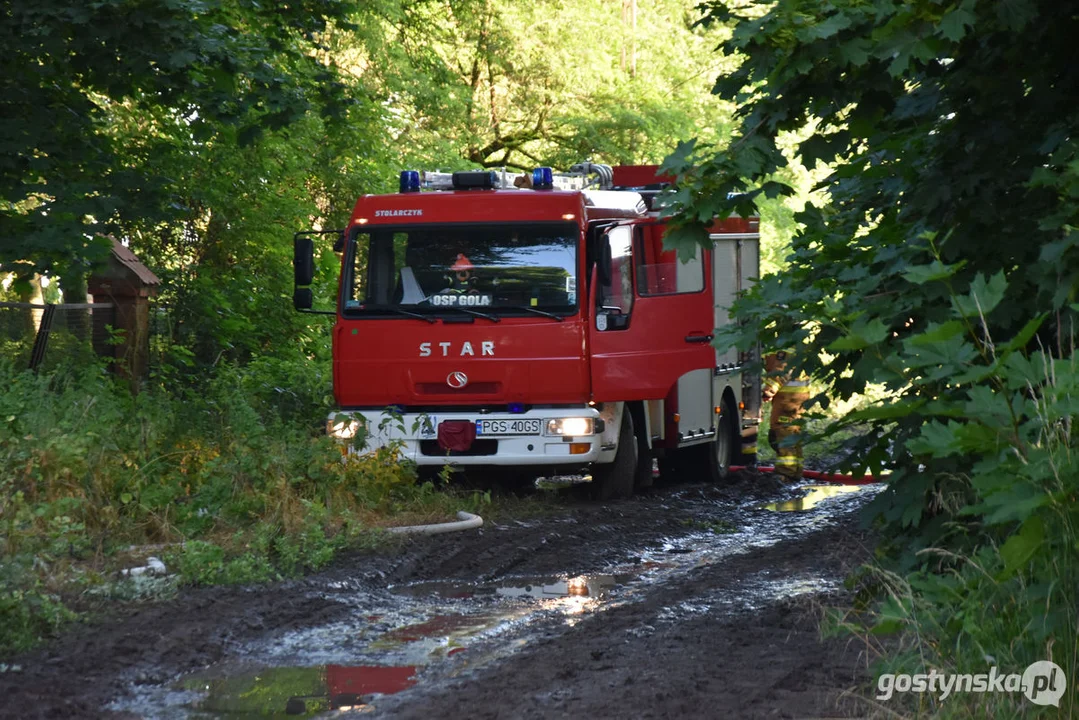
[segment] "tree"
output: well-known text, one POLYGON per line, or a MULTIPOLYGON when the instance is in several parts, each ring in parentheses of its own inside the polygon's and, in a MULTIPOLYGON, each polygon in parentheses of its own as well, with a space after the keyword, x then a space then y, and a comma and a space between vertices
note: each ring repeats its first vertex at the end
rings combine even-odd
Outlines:
POLYGON ((655 0, 639 4, 635 24, 623 19, 621 1, 600 0, 572 3, 551 0, 529 3, 488 0, 461 2, 427 0, 403 6, 398 14, 388 18, 368 67, 380 78, 397 141, 428 162, 457 155, 456 166, 531 168, 542 164, 565 168, 584 159, 612 162, 657 162, 676 140, 695 134, 715 108, 706 103, 708 78, 724 61, 711 54, 721 31, 692 27, 692 18, 681 0, 655 0), (623 48, 636 59, 622 64, 623 48))
MULTIPOLYGON (((1072 6, 1047 0, 957 1, 835 0, 829 3, 748 1, 705 5, 706 22, 733 23, 735 32, 721 50, 743 62, 715 84, 718 95, 738 104, 739 131, 725 148, 685 142, 664 163, 680 180, 666 200, 677 229, 669 237, 684 249, 707 241, 706 228, 715 215, 751 211, 759 200, 792 191, 778 179, 789 162, 780 145, 795 135, 792 155, 808 166, 827 162, 833 169, 820 186, 824 200, 802 211, 785 270, 764 278, 733 310, 741 323, 723 341, 799 349, 795 363, 832 387, 813 401, 827 407, 830 393, 846 399, 878 382, 890 392, 883 402, 852 412, 837 424, 868 423, 849 465, 894 471, 872 508, 884 531, 882 559, 903 574, 869 573, 883 600, 863 637, 907 631, 884 650, 890 668, 922 673, 928 668, 981 669, 989 656, 1003 667, 1020 667, 1048 657, 1075 675, 1079 462, 1075 396, 1079 389, 1074 343, 1079 283, 1079 111, 1073 102, 1079 81, 1072 69, 1078 18, 1072 6)), ((1014 715, 1023 712, 1014 700, 972 697, 958 714, 1014 715)), ((1075 708, 1075 693, 1064 700, 1063 713, 1075 708)))
MULTIPOLYGON (((123 139, 109 129, 109 117, 120 108, 151 106, 163 109, 169 123, 183 128, 204 144, 226 127, 243 146, 266 132, 285 127, 315 108, 328 116, 342 113, 347 101, 338 75, 314 56, 319 36, 331 22, 347 23, 355 3, 344 0, 303 0, 283 6, 235 0, 178 0, 168 3, 104 0, 92 3, 57 0, 9 0, 0 7, 0 38, 5 48, 0 75, 0 104, 4 121, 0 170, 0 263, 27 278, 35 272, 82 272, 108 248, 98 236, 117 230, 122 220, 171 217, 181 210, 168 192, 169 179, 151 173, 118 143, 123 139)), ((154 123, 147 122, 137 144, 148 155, 168 141, 154 134, 154 123)))
POLYGON ((737 70, 719 78, 714 92, 738 106, 739 129, 727 147, 685 142, 664 164, 680 178, 667 208, 677 227, 671 241, 686 247, 707 241, 705 228, 715 215, 753 211, 754 201, 791 192, 775 175, 790 163, 778 143, 793 132, 804 133, 792 152, 810 167, 819 162, 835 166, 821 186, 827 201, 805 208, 785 272, 764 278, 736 310, 743 323, 737 342, 800 347, 801 363, 844 399, 882 382, 894 394, 884 405, 857 416, 874 424, 856 459, 863 466, 898 470, 880 510, 898 526, 923 528, 929 542, 966 502, 1004 491, 970 488, 979 432, 997 449, 1027 441, 1023 423, 1031 421, 1032 401, 1001 376, 1007 357, 1039 343, 1058 357, 1070 357, 1079 266, 1077 215, 1079 114, 1071 99, 1079 88, 1079 77, 1070 71, 1077 19, 1069 6, 1033 0, 946 3, 843 0, 825 5, 783 1, 706 4, 704 23, 732 23, 735 31, 720 51, 742 60, 737 70), (1003 402, 1007 422, 992 424, 978 402, 1003 402), (927 451, 926 433, 942 424, 937 451, 927 451), (940 503, 942 495, 959 494, 955 504, 940 503))

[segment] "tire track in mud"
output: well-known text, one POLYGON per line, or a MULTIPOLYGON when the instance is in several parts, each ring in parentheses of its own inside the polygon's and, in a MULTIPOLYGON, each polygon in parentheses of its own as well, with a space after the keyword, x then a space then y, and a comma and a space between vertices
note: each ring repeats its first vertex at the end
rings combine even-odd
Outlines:
POLYGON ((816 625, 804 615, 805 598, 831 592, 863 541, 849 529, 862 498, 837 499, 827 511, 782 516, 757 509, 765 501, 783 497, 784 491, 744 477, 729 487, 693 486, 664 490, 617 504, 572 506, 554 517, 486 526, 482 531, 412 541, 396 553, 344 557, 334 568, 302 580, 258 588, 201 590, 76 631, 43 650, 18 660, 24 672, 0 674, 0 690, 9 701, 0 711, 3 717, 101 717, 107 704, 113 717, 225 717, 248 710, 228 704, 226 695, 261 694, 276 712, 328 710, 331 683, 354 709, 393 716, 429 717, 449 708, 465 708, 476 717, 542 717, 586 709, 601 717, 716 716, 691 709, 695 701, 726 707, 733 701, 800 705, 796 716, 806 716, 806 693, 833 696, 856 663, 840 652, 841 678, 814 666, 808 657, 832 650, 816 642, 816 625), (747 672, 766 681, 756 692, 745 682, 715 677, 734 660, 743 676, 752 662, 765 663, 770 670, 747 672), (701 529, 707 525, 738 531, 722 535, 701 529), (771 646, 774 657, 766 663, 761 652, 771 646), (740 688, 731 698, 716 688, 740 688))
POLYGON ((536 639, 516 654, 474 669, 468 667, 468 652, 455 659, 459 667, 430 675, 409 693, 372 699, 375 716, 421 718, 452 708, 455 715, 478 718, 605 717, 843 717, 864 715, 865 707, 839 697, 864 679, 865 661, 858 649, 840 640, 820 642, 816 612, 820 603, 844 601, 840 585, 845 574, 870 553, 866 536, 858 530, 854 516, 862 497, 823 514, 773 522, 775 533, 761 533, 741 547, 713 547, 691 554, 696 562, 667 573, 662 580, 644 583, 636 597, 624 598, 568 627, 551 618, 545 627, 532 628, 536 639))

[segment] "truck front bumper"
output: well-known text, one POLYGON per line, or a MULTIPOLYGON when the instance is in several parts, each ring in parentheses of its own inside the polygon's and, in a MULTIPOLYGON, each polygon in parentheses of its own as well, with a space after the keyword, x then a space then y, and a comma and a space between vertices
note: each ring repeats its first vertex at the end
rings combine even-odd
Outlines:
POLYGON ((555 466, 584 465, 600 459, 604 421, 593 407, 534 409, 522 413, 442 412, 393 414, 385 411, 359 410, 330 414, 328 425, 331 434, 348 444, 348 454, 367 454, 386 447, 396 447, 402 459, 410 460, 421 466, 555 466), (469 450, 448 452, 438 444, 438 425, 448 421, 463 421, 477 424, 477 436, 469 450), (572 429, 578 419, 584 419, 592 431, 586 434, 564 435, 550 432, 549 426, 553 420, 572 429))

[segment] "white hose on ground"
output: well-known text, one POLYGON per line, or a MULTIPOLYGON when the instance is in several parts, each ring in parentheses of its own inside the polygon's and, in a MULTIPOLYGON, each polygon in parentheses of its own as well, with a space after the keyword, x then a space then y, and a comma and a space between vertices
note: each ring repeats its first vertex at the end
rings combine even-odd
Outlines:
POLYGON ((385 529, 389 532, 400 534, 419 534, 430 535, 478 528, 483 525, 482 517, 460 510, 457 514, 458 521, 425 525, 391 527, 385 529))

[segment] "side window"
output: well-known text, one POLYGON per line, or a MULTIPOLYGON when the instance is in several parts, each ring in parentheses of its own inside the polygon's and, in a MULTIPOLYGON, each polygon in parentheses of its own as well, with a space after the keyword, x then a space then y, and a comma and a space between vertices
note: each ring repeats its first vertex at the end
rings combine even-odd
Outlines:
POLYGON ((370 236, 366 233, 355 233, 352 262, 352 270, 350 274, 351 281, 346 298, 346 305, 353 307, 358 307, 363 303, 367 284, 367 278, 368 254, 370 246, 370 236))
POLYGON ((697 248, 694 257, 686 264, 679 260, 677 250, 664 250, 663 243, 664 226, 658 225, 640 226, 636 244, 637 254, 637 292, 643 296, 701 292, 704 288, 704 277, 701 248, 697 248))
POLYGON ((408 239, 407 234, 380 231, 369 234, 361 233, 357 235, 354 257, 353 284, 350 300, 356 303, 376 305, 386 305, 396 302, 402 292, 401 275, 408 239))
POLYGON ((606 308, 609 312, 627 315, 631 312, 634 298, 632 272, 633 257, 632 252, 632 232, 629 226, 611 228, 606 237, 610 248, 611 268, 610 284, 601 285, 597 294, 601 308, 606 308))

